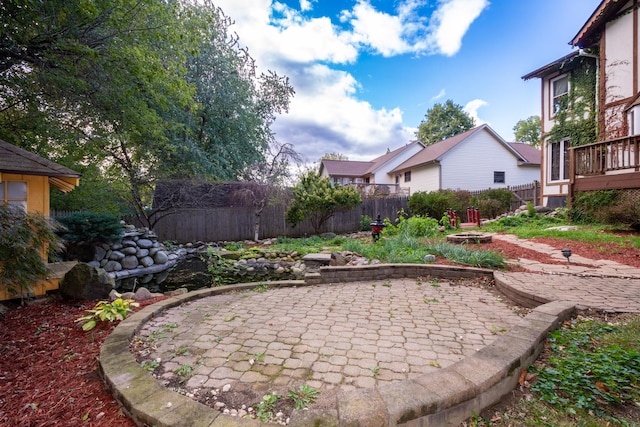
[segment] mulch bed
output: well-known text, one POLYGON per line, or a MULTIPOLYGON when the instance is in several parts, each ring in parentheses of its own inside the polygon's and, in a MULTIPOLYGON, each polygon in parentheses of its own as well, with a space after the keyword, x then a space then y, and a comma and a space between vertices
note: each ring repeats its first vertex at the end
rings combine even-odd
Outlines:
MULTIPOLYGON (((93 303, 70 303, 61 301, 55 295, 21 307, 15 303, 0 321, 0 425, 15 426, 111 426, 134 427, 135 423, 124 414, 98 376, 98 357, 101 344, 116 325, 101 323, 93 331, 83 332, 74 320, 85 314, 85 310, 93 307, 93 303)), ((560 249, 568 245, 575 254, 594 259, 608 259, 640 268, 640 249, 621 247, 617 245, 593 244, 555 239, 531 239, 560 249)), ((496 251, 509 259, 528 258, 547 263, 563 263, 542 254, 494 239, 493 243, 479 245, 480 249, 496 251)), ((142 307, 159 300, 155 299, 143 303, 142 307)))

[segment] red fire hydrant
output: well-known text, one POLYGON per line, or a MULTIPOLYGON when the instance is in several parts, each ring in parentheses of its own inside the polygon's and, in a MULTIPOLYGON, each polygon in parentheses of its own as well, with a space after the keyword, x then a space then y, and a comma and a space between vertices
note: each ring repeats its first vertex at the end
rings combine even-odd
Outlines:
POLYGON ((382 220, 380 214, 378 214, 376 221, 371 223, 372 233, 372 237, 374 242, 377 242, 384 227, 386 226, 382 220))

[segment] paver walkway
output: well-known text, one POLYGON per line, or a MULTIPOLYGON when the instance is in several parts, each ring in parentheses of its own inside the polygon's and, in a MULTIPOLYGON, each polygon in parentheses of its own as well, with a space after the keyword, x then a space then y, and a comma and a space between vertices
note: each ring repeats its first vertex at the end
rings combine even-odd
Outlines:
POLYGON ((540 303, 557 300, 573 301, 581 307, 614 312, 640 312, 640 269, 608 260, 594 260, 576 255, 570 256, 571 262, 567 262, 559 250, 548 245, 517 238, 513 235, 494 234, 492 238, 503 240, 543 253, 564 262, 560 264, 545 264, 536 260, 522 259, 516 260, 519 265, 535 273, 507 273, 497 272, 493 275, 503 284, 524 295, 528 295, 540 303))
POLYGON ((360 282, 272 289, 265 292, 252 291, 207 297, 168 310, 147 323, 139 333, 140 341, 156 339, 156 348, 150 357, 161 359, 165 373, 159 380, 169 381, 177 375, 173 372, 188 363, 198 368, 185 384, 189 389, 220 388, 227 384, 250 386, 258 394, 270 389, 296 387, 304 383, 322 390, 368 388, 387 382, 411 379, 453 364, 490 343, 521 319, 500 297, 479 286, 465 286, 463 282, 450 282, 443 279, 423 282, 415 279, 399 279, 380 282, 360 282))

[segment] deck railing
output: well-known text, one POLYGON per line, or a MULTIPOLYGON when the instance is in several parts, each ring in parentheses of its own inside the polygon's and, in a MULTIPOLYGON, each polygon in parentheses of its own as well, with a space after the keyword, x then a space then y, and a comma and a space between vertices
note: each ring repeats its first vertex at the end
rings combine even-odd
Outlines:
POLYGON ((632 136, 614 139, 571 148, 573 161, 571 162, 573 167, 574 176, 586 176, 601 175, 611 171, 617 171, 626 170, 630 172, 638 171, 640 163, 639 156, 640 135, 632 136))

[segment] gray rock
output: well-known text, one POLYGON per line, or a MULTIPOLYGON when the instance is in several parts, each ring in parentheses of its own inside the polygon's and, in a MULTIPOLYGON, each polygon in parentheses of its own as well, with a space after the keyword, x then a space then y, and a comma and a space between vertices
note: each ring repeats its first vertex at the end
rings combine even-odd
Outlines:
POLYGON ((122 246, 125 247, 136 247, 137 245, 135 241, 127 239, 122 241, 122 246))
POLYGON ((91 261, 88 263, 87 264, 94 267, 99 268, 101 267, 101 262, 96 260, 92 261, 91 261))
POLYGON ((118 250, 114 250, 109 257, 110 260, 119 261, 125 258, 125 254, 122 252, 118 250))
POLYGON ((155 294, 151 292, 146 288, 144 287, 139 287, 141 288, 137 289, 133 298, 136 301, 142 301, 154 298, 160 295, 161 294, 155 294))
POLYGON ((106 250, 100 245, 99 245, 95 247, 95 251, 94 260, 99 262, 100 261, 105 258, 106 254, 107 254, 107 250, 106 250))
POLYGON ((110 277, 104 269, 97 268, 84 263, 78 263, 64 275, 59 285, 60 294, 66 299, 79 300, 101 300, 109 298, 110 292, 114 289, 115 285, 114 279, 110 277))
POLYGON ((424 262, 434 262, 436 259, 435 255, 430 254, 426 254, 423 258, 424 262))
POLYGON ((149 256, 149 249, 138 249, 137 253, 136 251, 136 256, 139 258, 143 258, 147 256, 149 256))
POLYGON ((148 255, 153 257, 160 249, 160 248, 155 246, 150 249, 148 255))
POLYGON ((124 269, 128 269, 128 270, 136 268, 138 265, 138 259, 135 255, 130 255, 125 257, 122 261, 122 266, 124 269))
POLYGON ((152 274, 147 274, 143 276, 142 276, 138 279, 139 283, 144 284, 146 284, 152 281, 154 275, 152 274))
POLYGON ((153 258, 154 262, 157 264, 166 264, 168 261, 168 257, 165 251, 158 251, 153 258))
POLYGON ((186 288, 179 288, 177 289, 165 292, 164 295, 169 296, 175 296, 182 295, 188 293, 188 289, 186 288))
POLYGON ((154 262, 153 258, 147 256, 140 259, 140 264, 141 264, 145 267, 149 267, 153 265, 154 263, 154 262))
POLYGON ((342 266, 347 265, 348 261, 346 257, 342 254, 338 252, 332 252, 331 254, 331 258, 329 264, 331 266, 342 266))
POLYGON ((135 247, 126 247, 121 250, 121 252, 126 255, 124 256, 134 255, 137 253, 138 249, 135 247))
POLYGON ((121 271, 123 267, 122 266, 118 261, 113 260, 109 260, 105 265, 103 268, 104 268, 104 270, 108 272, 121 271))
POLYGON ((147 239, 139 239, 136 243, 139 248, 148 249, 152 247, 153 247, 153 243, 151 240, 147 239))

